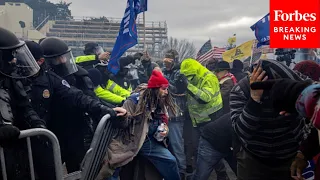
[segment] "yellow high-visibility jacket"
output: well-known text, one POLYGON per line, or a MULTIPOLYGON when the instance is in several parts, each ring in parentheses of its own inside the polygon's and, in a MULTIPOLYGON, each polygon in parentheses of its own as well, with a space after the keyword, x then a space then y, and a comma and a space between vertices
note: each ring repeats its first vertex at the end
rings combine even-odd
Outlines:
POLYGON ((218 79, 213 73, 203 66, 197 61, 193 59, 185 59, 181 64, 180 73, 184 75, 188 78, 189 82, 187 87, 189 92, 187 96, 187 102, 190 115, 194 127, 201 123, 207 122, 211 120, 209 116, 210 115, 222 109, 223 105, 222 97, 220 92, 220 88, 218 79))

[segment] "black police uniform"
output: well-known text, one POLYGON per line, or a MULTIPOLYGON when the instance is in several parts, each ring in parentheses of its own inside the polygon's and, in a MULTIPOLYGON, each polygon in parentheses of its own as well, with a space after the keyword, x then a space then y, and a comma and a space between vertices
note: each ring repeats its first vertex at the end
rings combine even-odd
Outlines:
MULTIPOLYGON (((27 179, 30 177, 28 167, 28 161, 26 151, 25 140, 21 141, 15 141, 19 135, 19 129, 37 128, 45 128, 45 122, 39 118, 37 114, 33 109, 22 82, 18 78, 22 78, 28 75, 34 74, 40 69, 33 58, 24 55, 29 52, 23 41, 19 41, 13 33, 0 27, 0 60, 1 64, 0 71, 0 114, 1 140, 4 140, 0 142, 2 146, 6 146, 5 152, 7 172, 8 179, 27 179), (32 73, 23 67, 17 65, 27 64, 31 65, 33 61, 32 73), (7 136, 8 142, 3 139, 3 135, 7 136), (13 125, 19 128, 12 128, 13 125), (9 62, 15 62, 10 64, 9 62), (29 63, 25 62, 29 61, 29 63)), ((0 177, 1 180, 2 175, 0 177)))
MULTIPOLYGON (((101 102, 97 100, 95 95, 89 96, 90 85, 85 85, 85 82, 91 79, 85 79, 87 71, 82 69, 78 69, 74 62, 71 51, 63 41, 57 38, 47 38, 42 41, 40 45, 43 49, 45 58, 51 70, 55 72, 60 76, 54 75, 51 71, 43 72, 48 77, 47 83, 50 82, 50 84, 53 89, 49 91, 51 101, 51 120, 48 124, 48 126, 57 136, 60 141, 63 161, 66 162, 68 172, 78 171, 80 167, 80 164, 85 154, 86 150, 84 142, 84 136, 88 126, 88 113, 92 119, 98 121, 102 117, 99 115, 108 113, 115 116, 115 112, 111 109, 105 106, 103 106, 101 102), (57 59, 62 60, 71 60, 62 64, 58 64, 55 62, 57 59), (74 88, 79 86, 84 91, 74 88), (59 76, 67 79, 65 80, 61 79, 59 76), (85 91, 87 95, 84 94, 85 91)), ((42 98, 43 93, 41 91, 46 91, 39 86, 39 92, 34 94, 39 96, 32 98, 38 100, 42 98)), ((33 90, 35 85, 33 82, 33 90)), ((48 110, 50 108, 44 108, 48 110)))
POLYGON ((100 116, 93 119, 99 119, 102 115, 113 112, 108 112, 109 109, 101 110, 102 104, 98 101, 89 96, 85 95, 82 91, 71 86, 64 80, 53 72, 41 70, 39 74, 32 82, 32 90, 30 94, 34 108, 42 118, 46 120, 49 131, 50 130, 58 137, 61 147, 63 161, 65 161, 69 172, 73 172, 79 170, 79 166, 83 158, 86 151, 84 147, 84 135, 83 131, 86 124, 86 120, 81 112, 88 111, 91 115, 100 116))

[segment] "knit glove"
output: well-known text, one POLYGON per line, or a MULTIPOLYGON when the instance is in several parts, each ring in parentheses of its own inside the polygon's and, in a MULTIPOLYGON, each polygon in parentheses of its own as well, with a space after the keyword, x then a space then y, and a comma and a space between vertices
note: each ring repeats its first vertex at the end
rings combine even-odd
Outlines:
POLYGON ((303 172, 306 167, 307 169, 308 164, 307 159, 306 161, 303 154, 299 152, 296 156, 294 161, 292 163, 290 169, 292 178, 293 177, 295 177, 300 180, 304 180, 304 179, 302 175, 303 172))
POLYGON ((12 125, 2 125, 0 128, 0 146, 4 147, 8 147, 11 144, 16 140, 18 140, 20 134, 20 130, 16 127, 12 125))
POLYGON ((180 73, 177 77, 176 81, 175 79, 177 91, 178 94, 182 94, 186 92, 187 90, 188 82, 189 84, 187 77, 185 75, 181 74, 180 73))
POLYGON ((270 94, 270 97, 273 102, 273 104, 274 110, 278 112, 285 111, 289 113, 295 113, 297 112, 295 106, 297 100, 299 96, 304 89, 311 84, 312 84, 312 81, 297 81, 289 79, 279 79, 277 80, 270 80, 262 82, 256 82, 251 84, 251 88, 254 90, 262 89, 265 90, 269 90, 270 94))

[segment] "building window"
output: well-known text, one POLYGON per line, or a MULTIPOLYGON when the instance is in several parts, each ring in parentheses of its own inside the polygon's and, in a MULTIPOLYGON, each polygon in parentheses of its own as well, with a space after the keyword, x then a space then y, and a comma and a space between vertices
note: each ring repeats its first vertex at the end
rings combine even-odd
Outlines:
POLYGON ((15 4, 15 6, 21 6, 21 4, 15 4))
POLYGON ((13 6, 13 3, 9 3, 9 5, 13 6))

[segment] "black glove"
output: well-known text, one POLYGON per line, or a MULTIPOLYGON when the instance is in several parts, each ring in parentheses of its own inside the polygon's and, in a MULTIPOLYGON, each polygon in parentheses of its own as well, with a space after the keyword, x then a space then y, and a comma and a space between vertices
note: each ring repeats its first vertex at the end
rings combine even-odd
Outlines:
POLYGON ((136 52, 133 56, 134 58, 134 62, 136 59, 140 60, 143 55, 144 54, 139 52, 137 54, 136 52))
POLYGON ((189 84, 187 77, 185 75, 181 74, 180 73, 177 77, 176 84, 177 92, 178 94, 182 94, 186 92, 187 90, 188 82, 189 84))
POLYGON ((115 128, 119 128, 123 127, 123 122, 126 118, 125 116, 123 117, 119 117, 117 116, 117 112, 112 109, 105 106, 104 105, 101 109, 102 115, 104 116, 106 114, 110 114, 111 118, 110 116, 110 121, 112 122, 112 126, 115 128))
POLYGON ((296 113, 295 104, 302 91, 308 86, 312 84, 312 81, 297 81, 289 79, 280 79, 278 80, 270 80, 263 82, 256 82, 250 85, 253 90, 257 90, 261 89, 266 90, 270 90, 270 97, 273 102, 273 106, 276 111, 278 112, 285 111, 289 113, 296 113))
POLYGON ((47 128, 46 125, 45 121, 41 119, 36 115, 31 115, 30 117, 31 121, 30 119, 31 124, 31 128, 42 128, 46 129, 47 128))
POLYGON ((117 113, 112 109, 106 106, 102 105, 101 108, 101 115, 102 117, 107 114, 110 114, 110 119, 115 119, 117 117, 117 113))
POLYGON ((2 125, 0 128, 0 146, 5 147, 7 147, 15 141, 18 140, 20 134, 20 130, 16 127, 12 125, 2 125))

